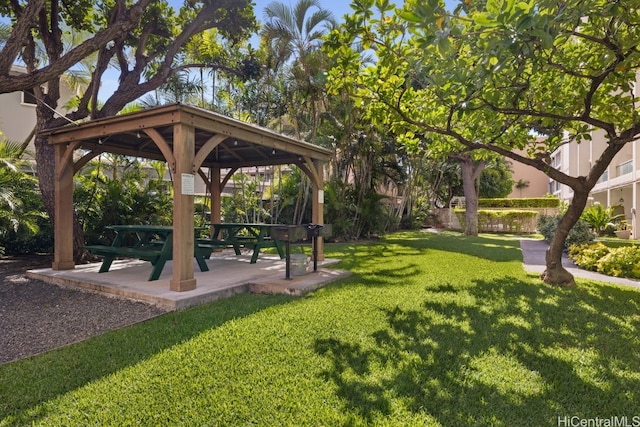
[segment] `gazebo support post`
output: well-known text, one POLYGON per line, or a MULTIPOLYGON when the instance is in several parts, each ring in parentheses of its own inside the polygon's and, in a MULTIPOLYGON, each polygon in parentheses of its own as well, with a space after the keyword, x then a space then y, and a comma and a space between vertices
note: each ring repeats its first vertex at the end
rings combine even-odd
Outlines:
MULTIPOLYGON (((312 222, 315 224, 324 224, 324 191, 323 162, 319 161, 314 161, 315 173, 312 179, 313 198, 312 209, 312 222)), ((325 259, 324 252, 324 241, 323 237, 319 236, 317 238, 317 259, 314 261, 322 261, 325 259)))
POLYGON ((75 268, 73 254, 73 163, 65 160, 66 144, 59 144, 55 146, 55 181, 54 236, 54 260, 52 264, 52 270, 66 270, 75 268))
POLYGON ((174 138, 173 149, 175 160, 174 189, 173 234, 173 274, 170 284, 170 291, 188 291, 196 288, 196 280, 194 276, 194 246, 195 242, 194 229, 194 194, 183 194, 189 185, 184 186, 184 179, 194 179, 195 132, 193 127, 180 123, 174 125, 173 134, 174 138))

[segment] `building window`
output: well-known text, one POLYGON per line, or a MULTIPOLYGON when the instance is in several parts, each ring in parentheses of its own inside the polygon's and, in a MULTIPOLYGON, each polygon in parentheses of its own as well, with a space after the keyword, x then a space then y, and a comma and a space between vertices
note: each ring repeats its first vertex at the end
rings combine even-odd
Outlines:
POLYGON ((606 170, 601 176, 597 182, 597 184, 602 183, 608 181, 609 177, 608 176, 608 170, 606 170))
POLYGON ((31 105, 35 105, 37 104, 37 100, 33 88, 29 89, 26 89, 22 91, 22 104, 31 105))
POLYGON ((625 161, 627 162, 622 163, 617 166, 618 172, 618 176, 621 176, 633 172, 633 161, 631 160, 625 161))

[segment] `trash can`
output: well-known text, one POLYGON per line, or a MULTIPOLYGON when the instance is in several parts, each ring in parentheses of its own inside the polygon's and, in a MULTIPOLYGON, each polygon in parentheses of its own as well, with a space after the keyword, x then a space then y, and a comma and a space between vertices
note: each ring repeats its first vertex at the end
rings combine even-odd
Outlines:
POLYGON ((301 254, 297 253, 290 255, 290 262, 291 274, 294 276, 300 276, 306 274, 307 266, 307 254, 301 254))

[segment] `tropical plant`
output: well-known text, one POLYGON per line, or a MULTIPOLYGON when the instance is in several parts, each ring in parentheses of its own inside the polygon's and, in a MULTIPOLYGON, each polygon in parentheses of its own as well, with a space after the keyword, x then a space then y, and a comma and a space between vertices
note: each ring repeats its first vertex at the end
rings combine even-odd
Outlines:
POLYGON ((21 144, 6 140, 0 133, 0 253, 4 252, 6 247, 11 247, 12 253, 28 252, 37 249, 50 249, 51 239, 43 236, 35 245, 27 243, 36 236, 47 219, 43 209, 42 200, 38 193, 37 181, 32 173, 27 172, 29 164, 23 157, 24 152, 21 144), (42 246, 36 245, 42 242, 42 246))
POLYGON ((522 196, 522 191, 530 186, 530 182, 526 180, 520 179, 514 184, 515 188, 519 190, 519 194, 521 198, 522 196))
POLYGON ((615 207, 605 207, 601 204, 596 202, 592 205, 584 209, 584 210, 580 218, 589 224, 594 231, 600 236, 606 235, 609 224, 614 223, 625 216, 621 214, 614 214, 615 210, 615 207))
POLYGON ((234 185, 234 189, 231 197, 224 197, 222 201, 222 216, 225 222, 242 222, 249 223, 270 222, 270 215, 263 205, 263 192, 261 188, 262 182, 257 174, 253 177, 244 172, 236 172, 232 178, 234 185))
POLYGON ((87 244, 108 244, 113 236, 106 229, 107 225, 120 224, 143 224, 170 225, 172 221, 172 197, 164 180, 165 164, 160 162, 140 162, 138 159, 114 155, 104 155, 90 162, 81 173, 76 176, 76 185, 74 191, 76 210, 87 244))
POLYGON ((478 196, 482 198, 502 198, 508 196, 511 192, 515 182, 512 178, 512 173, 509 162, 507 162, 503 156, 496 156, 489 159, 479 178, 478 187, 478 196))
MULTIPOLYGON (((589 225, 584 220, 578 220, 571 229, 566 239, 563 251, 568 249, 572 245, 579 245, 591 242, 594 238, 594 237, 589 225)), ((562 219, 562 214, 557 215, 540 215, 538 218, 538 222, 537 226, 538 232, 544 236, 545 240, 550 241, 554 236, 559 223, 562 219)))
POLYGON ((289 112, 297 137, 301 137, 308 132, 310 140, 314 140, 318 129, 321 114, 325 109, 323 105, 324 89, 324 73, 326 69, 326 59, 320 48, 323 42, 322 38, 326 31, 336 25, 331 11, 322 8, 319 0, 298 0, 293 7, 277 1, 268 4, 264 12, 266 19, 261 34, 269 52, 268 62, 273 71, 285 67, 290 82, 288 92, 289 112))

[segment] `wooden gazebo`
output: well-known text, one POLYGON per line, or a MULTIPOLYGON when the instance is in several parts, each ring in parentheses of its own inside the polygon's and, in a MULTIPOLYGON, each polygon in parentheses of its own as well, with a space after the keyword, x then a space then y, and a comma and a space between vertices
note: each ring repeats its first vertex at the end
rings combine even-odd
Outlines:
MULTIPOLYGON (((103 153, 110 153, 166 161, 174 177, 173 248, 173 274, 169 288, 174 291, 186 291, 196 288, 194 274, 194 201, 193 186, 195 174, 199 174, 209 186, 212 203, 212 222, 220 222, 220 196, 225 184, 235 171, 243 167, 290 164, 295 164, 309 176, 313 189, 312 222, 323 225, 323 169, 332 154, 329 150, 203 109, 181 104, 173 104, 124 115, 106 118, 43 131, 49 143, 55 146, 55 240, 53 270, 73 269, 75 265, 73 258, 73 176, 90 160, 103 153), (211 175, 205 174, 201 168, 210 168, 211 175), (227 171, 222 177, 221 170, 227 171)), ((318 242, 318 259, 323 260, 323 247, 321 237, 318 242)))

